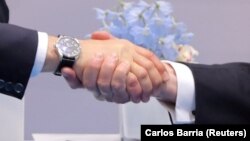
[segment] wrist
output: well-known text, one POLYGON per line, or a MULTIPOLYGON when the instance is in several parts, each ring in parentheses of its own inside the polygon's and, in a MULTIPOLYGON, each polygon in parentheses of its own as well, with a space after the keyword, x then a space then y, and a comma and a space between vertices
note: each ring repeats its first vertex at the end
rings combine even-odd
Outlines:
POLYGON ((56 68, 58 65, 60 61, 60 59, 58 58, 60 58, 55 47, 54 47, 58 39, 58 37, 53 36, 49 36, 48 42, 48 46, 45 62, 43 67, 42 72, 53 72, 56 68))
POLYGON ((97 50, 96 46, 97 47, 96 45, 101 43, 97 42, 99 41, 87 40, 79 40, 81 48, 81 54, 80 52, 79 56, 74 65, 73 68, 76 70, 81 68, 83 70, 87 64, 90 60, 91 59, 92 59, 94 54, 95 54, 98 49, 99 51, 102 52, 99 47, 97 50))
POLYGON ((160 88, 160 93, 158 97, 157 95, 157 99, 159 99, 159 100, 174 104, 176 103, 177 95, 177 79, 175 71, 171 65, 167 63, 164 63, 166 69, 169 74, 169 80, 161 85, 160 88))
POLYGON ((90 47, 89 42, 89 40, 79 40, 81 48, 81 53, 79 54, 79 58, 78 58, 73 66, 73 70, 75 71, 77 76, 79 80, 82 80, 83 76, 83 71, 86 65, 88 60, 86 59, 91 57, 88 56, 91 54, 91 50, 88 49, 89 45, 90 47))

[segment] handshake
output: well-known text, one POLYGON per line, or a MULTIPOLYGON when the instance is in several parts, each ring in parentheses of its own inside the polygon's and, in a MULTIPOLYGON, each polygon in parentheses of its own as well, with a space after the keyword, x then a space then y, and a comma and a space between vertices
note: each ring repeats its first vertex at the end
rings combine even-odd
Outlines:
MULTIPOLYGON (((81 49, 80 54, 72 68, 68 67, 62 68, 61 72, 71 88, 75 89, 78 88, 86 88, 94 93, 94 96, 99 100, 105 100, 109 102, 126 103, 131 101, 135 103, 144 102, 148 102, 151 96, 157 97, 158 99, 166 102, 175 103, 176 100, 177 86, 175 73, 172 67, 168 64, 163 64, 153 53, 146 49, 135 45, 126 40, 116 38, 106 32, 94 32, 92 35, 90 40, 81 40, 80 43, 81 49)), ((60 60, 55 48, 53 47, 57 39, 56 37, 49 36, 49 44, 48 51, 43 71, 48 72, 54 71, 59 63, 60 60)))

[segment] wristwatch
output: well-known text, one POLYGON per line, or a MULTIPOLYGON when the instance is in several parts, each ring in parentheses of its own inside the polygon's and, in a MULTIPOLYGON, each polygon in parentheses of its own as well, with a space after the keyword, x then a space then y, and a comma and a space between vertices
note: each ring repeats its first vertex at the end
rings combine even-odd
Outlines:
POLYGON ((61 69, 64 67, 73 67, 74 64, 78 57, 79 57, 81 48, 80 45, 80 41, 75 38, 68 36, 59 35, 59 37, 55 45, 55 47, 60 58, 60 62, 55 71, 54 74, 58 76, 61 76, 61 69))

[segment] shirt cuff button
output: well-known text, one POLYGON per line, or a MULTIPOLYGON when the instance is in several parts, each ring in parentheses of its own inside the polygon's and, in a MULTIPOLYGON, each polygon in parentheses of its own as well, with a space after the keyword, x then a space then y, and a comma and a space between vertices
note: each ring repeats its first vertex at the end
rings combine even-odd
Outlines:
POLYGON ((13 83, 11 82, 7 82, 5 85, 5 89, 7 92, 11 92, 13 89, 13 83))
POLYGON ((17 83, 14 87, 15 92, 18 93, 22 93, 24 91, 24 87, 23 84, 19 83, 17 83))

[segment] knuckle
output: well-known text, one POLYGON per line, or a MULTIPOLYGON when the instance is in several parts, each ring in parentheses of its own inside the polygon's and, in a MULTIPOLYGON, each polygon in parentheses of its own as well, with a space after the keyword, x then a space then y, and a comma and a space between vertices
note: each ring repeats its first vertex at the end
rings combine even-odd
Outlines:
POLYGON ((141 69, 140 72, 140 74, 138 74, 138 78, 141 79, 146 79, 148 76, 148 74, 146 70, 145 69, 141 69))
POLYGON ((106 80, 102 79, 98 79, 97 81, 97 85, 100 87, 104 87, 108 86, 108 82, 106 80))
POLYGON ((84 82, 84 86, 88 89, 89 89, 93 88, 93 84, 86 80, 84 82))
POLYGON ((125 67, 117 67, 115 71, 118 75, 119 73, 118 77, 120 74, 126 74, 126 72, 124 68, 125 67))
POLYGON ((128 87, 132 87, 133 88, 134 87, 139 83, 136 78, 131 78, 128 83, 128 87))
POLYGON ((128 87, 132 87, 133 88, 134 87, 139 83, 136 77, 137 76, 132 75, 128 75, 127 84, 128 82, 128 87))
POLYGON ((116 91, 120 91, 123 87, 123 86, 120 82, 114 81, 116 82, 112 82, 111 87, 112 85, 112 89, 114 89, 116 91))
MULTIPOLYGON (((103 64, 107 70, 113 69, 116 65, 116 61, 119 59, 115 60, 112 61, 114 62, 112 62, 105 60, 107 61, 103 64)), ((102 65, 102 67, 103 67, 103 66, 102 65)))
POLYGON ((161 79, 153 79, 153 86, 157 88, 161 85, 162 81, 161 79))
POLYGON ((152 51, 146 50, 145 53, 146 53, 146 57, 150 59, 154 58, 155 54, 154 56, 154 53, 150 52, 152 51))
POLYGON ((147 70, 153 69, 154 68, 154 64, 150 61, 145 61, 145 64, 144 65, 147 70))
POLYGON ((89 66, 91 69, 95 69, 96 70, 100 69, 100 65, 97 63, 90 63, 89 66))
POLYGON ((163 74, 164 73, 166 69, 164 65, 163 64, 162 62, 157 68, 158 72, 161 74, 163 74))

